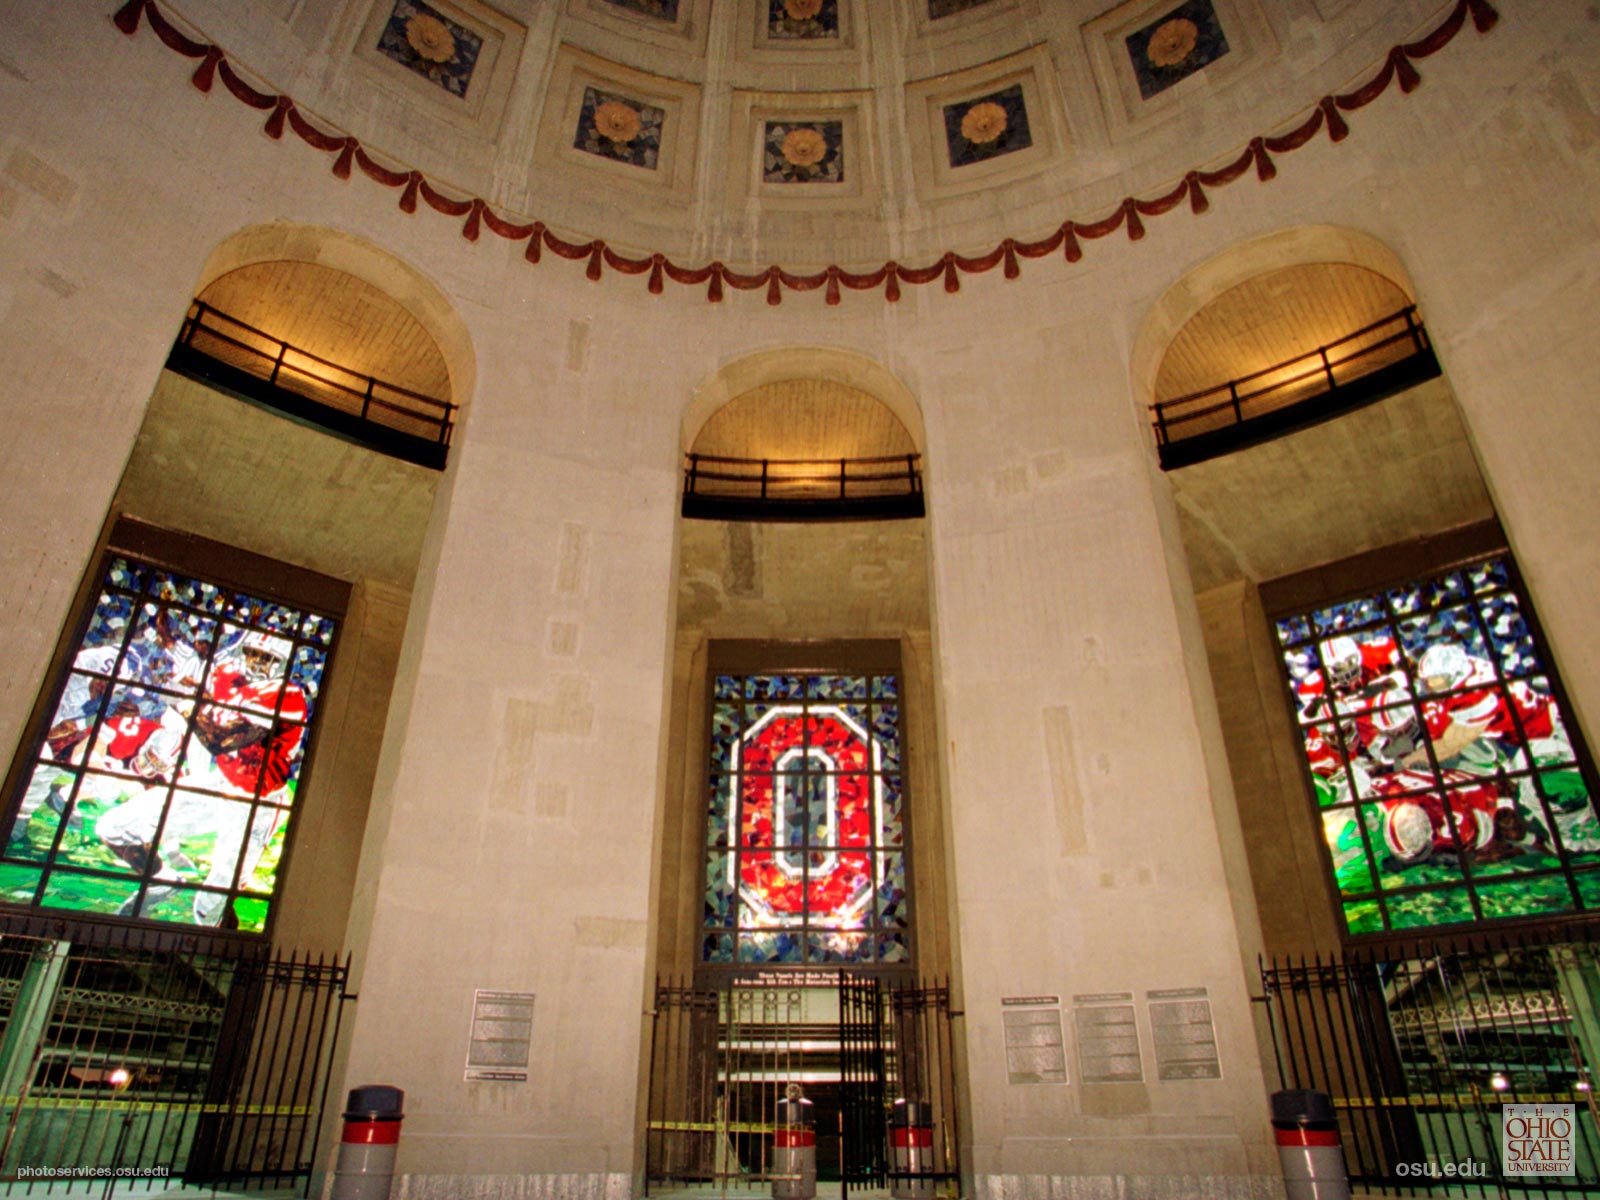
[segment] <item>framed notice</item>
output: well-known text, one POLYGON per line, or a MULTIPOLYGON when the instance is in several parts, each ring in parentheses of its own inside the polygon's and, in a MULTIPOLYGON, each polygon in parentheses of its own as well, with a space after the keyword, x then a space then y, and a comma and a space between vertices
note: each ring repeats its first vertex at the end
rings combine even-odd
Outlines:
POLYGON ((1038 1084, 1064 1084, 1068 1082, 1059 996, 1002 997, 1004 1035, 1008 1082, 1015 1085, 1038 1084))
POLYGON ((479 989, 474 992, 474 1004, 465 1077, 468 1081, 526 1082, 528 1078, 534 994, 479 989))
POLYGON ((1153 990, 1146 992, 1158 1079, 1163 1082, 1220 1079, 1222 1075, 1213 1019, 1207 988, 1193 988, 1153 990))
POLYGON ((1082 994, 1073 996, 1073 1013, 1077 1042, 1081 1080, 1085 1083, 1143 1083, 1144 1075, 1133 992, 1121 993, 1082 994))

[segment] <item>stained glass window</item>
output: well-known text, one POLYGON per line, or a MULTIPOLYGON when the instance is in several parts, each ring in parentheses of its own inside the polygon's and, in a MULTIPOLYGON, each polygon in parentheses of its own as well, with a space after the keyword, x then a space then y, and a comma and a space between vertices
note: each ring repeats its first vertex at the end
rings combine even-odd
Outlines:
POLYGON ((265 931, 337 622, 331 617, 176 573, 127 556, 112 556, 66 671, 51 700, 51 715, 27 755, 8 800, 5 849, 0 857, 0 902, 193 926, 265 931))
POLYGON ((727 965, 822 966, 910 963, 911 957, 900 687, 893 673, 715 674, 712 685, 702 962, 727 965))
POLYGON ((1313 789, 1346 927, 1355 936, 1463 923, 1549 916, 1600 909, 1600 829, 1587 755, 1560 702, 1551 664, 1536 639, 1507 560, 1493 557, 1428 578, 1277 620, 1276 631, 1308 775, 1313 789))

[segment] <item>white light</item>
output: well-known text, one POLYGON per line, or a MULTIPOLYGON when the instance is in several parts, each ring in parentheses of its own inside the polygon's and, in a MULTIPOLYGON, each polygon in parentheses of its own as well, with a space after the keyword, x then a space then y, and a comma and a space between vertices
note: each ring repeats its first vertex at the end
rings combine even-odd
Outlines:
POLYGON ((108 1072, 104 1078, 111 1087, 119 1089, 126 1087, 131 1081, 131 1074, 125 1067, 117 1067, 108 1072))
POLYGON ((1507 1077, 1501 1072, 1495 1072, 1490 1076, 1489 1083, 1492 1089, 1496 1091, 1505 1091, 1510 1087, 1510 1083, 1507 1077))

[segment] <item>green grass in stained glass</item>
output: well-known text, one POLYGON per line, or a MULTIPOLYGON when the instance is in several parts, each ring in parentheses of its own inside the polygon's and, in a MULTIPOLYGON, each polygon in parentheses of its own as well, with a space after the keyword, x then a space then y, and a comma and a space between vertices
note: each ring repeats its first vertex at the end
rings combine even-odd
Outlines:
POLYGON ((1345 901, 1343 906, 1347 928, 1352 935, 1360 935, 1384 932, 1384 924, 1378 901, 1374 899, 1345 901))
POLYGON ((1390 896, 1387 901, 1391 925, 1395 929, 1425 928, 1436 925, 1458 924, 1475 920, 1469 893, 1465 887, 1447 888, 1401 896, 1390 896))
POLYGON ((1551 915, 1574 910, 1575 903, 1564 876, 1558 875, 1485 883, 1478 888, 1479 900, 1485 919, 1513 918, 1551 915))

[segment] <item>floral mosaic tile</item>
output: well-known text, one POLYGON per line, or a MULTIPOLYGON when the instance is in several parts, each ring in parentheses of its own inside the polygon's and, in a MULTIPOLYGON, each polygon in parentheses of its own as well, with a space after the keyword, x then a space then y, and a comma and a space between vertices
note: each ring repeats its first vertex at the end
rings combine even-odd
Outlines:
POLYGON ((987 4, 991 0, 928 0, 928 14, 930 19, 936 20, 987 4))
POLYGON ((1022 85, 1016 84, 977 99, 943 107, 950 167, 955 168, 987 160, 1027 148, 1032 144, 1022 85))
POLYGON ((768 0, 767 35, 769 39, 785 40, 837 39, 839 35, 839 0, 768 0))
POLYGON ((479 35, 453 21, 421 0, 397 0, 380 36, 377 48, 380 53, 431 81, 450 94, 462 98, 467 94, 483 42, 479 35))
POLYGON ((613 6, 639 13, 643 15, 667 21, 676 21, 678 16, 679 0, 607 0, 613 6))
POLYGON ((843 147, 843 123, 839 121, 808 121, 804 122, 767 122, 764 136, 763 181, 769 183, 841 183, 844 178, 843 147))
POLYGON ((573 144, 576 148, 597 156, 652 170, 656 169, 659 156, 664 111, 660 108, 632 98, 593 87, 586 87, 573 144))
POLYGON ((1205 67, 1228 52, 1229 46, 1211 0, 1186 0, 1179 5, 1127 37, 1126 44, 1142 98, 1149 99, 1205 67))

